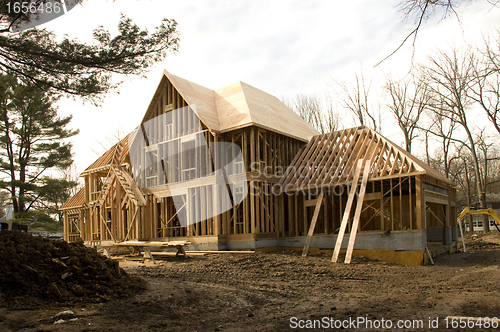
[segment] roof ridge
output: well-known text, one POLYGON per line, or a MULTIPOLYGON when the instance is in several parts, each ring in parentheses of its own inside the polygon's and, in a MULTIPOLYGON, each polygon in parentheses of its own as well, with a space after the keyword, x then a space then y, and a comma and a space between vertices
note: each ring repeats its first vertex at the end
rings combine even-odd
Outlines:
POLYGON ((246 85, 252 87, 254 87, 246 83, 241 81, 237 81, 241 87, 243 93, 244 99, 245 104, 251 121, 251 124, 255 124, 255 117, 252 113, 248 102, 248 97, 246 96, 247 92, 246 90, 245 92, 244 85, 246 85))

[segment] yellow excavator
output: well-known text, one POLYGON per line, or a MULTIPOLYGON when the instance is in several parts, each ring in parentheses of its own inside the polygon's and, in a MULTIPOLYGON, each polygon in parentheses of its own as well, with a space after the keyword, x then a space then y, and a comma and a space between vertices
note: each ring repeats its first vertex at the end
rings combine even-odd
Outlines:
POLYGON ((464 252, 466 252, 464 236, 463 235, 462 222, 464 218, 468 215, 488 215, 494 218, 495 222, 495 226, 500 233, 500 229, 498 225, 500 224, 500 219, 497 215, 494 210, 490 208, 486 209, 471 210, 470 207, 465 207, 462 211, 457 218, 457 222, 459 225, 463 244, 464 250, 464 252))
POLYGON ((494 210, 490 208, 486 209, 471 210, 469 207, 465 207, 462 212, 461 212, 457 218, 457 222, 461 222, 467 215, 488 215, 494 218, 495 222, 496 220, 495 226, 500 233, 500 230, 498 226, 500 223, 500 219, 496 214, 494 210))

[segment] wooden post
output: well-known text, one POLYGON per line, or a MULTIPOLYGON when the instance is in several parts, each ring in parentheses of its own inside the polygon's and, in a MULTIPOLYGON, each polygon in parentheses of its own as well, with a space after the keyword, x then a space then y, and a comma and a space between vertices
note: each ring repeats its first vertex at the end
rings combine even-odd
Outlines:
POLYGON ((84 230, 85 224, 85 209, 81 209, 79 213, 79 217, 78 222, 77 221, 79 228, 80 232, 80 236, 83 240, 84 236, 85 228, 84 230))
POLYGON ((346 206, 337 238, 335 247, 331 261, 335 263, 337 262, 344 236, 346 227, 349 219, 351 209, 355 195, 356 191, 357 184, 359 180, 359 176, 363 165, 362 160, 358 160, 358 161, 354 177, 346 206))
POLYGON ((411 176, 408 177, 409 185, 408 195, 409 197, 409 206, 410 222, 409 220, 410 230, 414 229, 413 228, 413 208, 412 201, 411 196, 412 198, 411 183, 411 176))
POLYGON ((120 231, 121 235, 120 239, 124 239, 124 238, 126 234, 127 230, 124 224, 124 219, 123 219, 121 211, 123 191, 121 185, 118 184, 118 179, 115 177, 116 178, 112 180, 116 182, 115 183, 114 187, 116 188, 115 193, 115 201, 117 205, 116 221, 119 226, 120 231))
POLYGON ((71 226, 69 222, 68 216, 68 212, 66 211, 64 211, 63 214, 63 219, 64 225, 63 229, 64 233, 63 238, 65 241, 69 242, 69 238, 70 226, 71 226))
POLYGON ((317 200, 315 208, 307 236, 304 248, 303 247, 302 257, 306 257, 307 256, 310 245, 314 231, 319 214, 321 208, 324 195, 322 191, 317 199, 317 200))
POLYGON ((403 178, 399 177, 399 212, 400 230, 403 230, 403 216, 402 199, 403 195, 402 194, 402 179, 403 178))
MULTIPOLYGON (((385 229, 385 220, 384 201, 384 187, 383 180, 380 180, 381 189, 380 208, 380 221, 381 225, 380 227, 383 232, 385 229)), ((375 169, 373 170, 376 172, 379 170, 375 169)))
POLYGON ((254 127, 250 127, 250 166, 249 171, 252 172, 255 170, 253 169, 256 158, 255 157, 255 132, 254 127))
POLYGON ((303 197, 303 202, 304 202, 303 206, 304 210, 303 215, 303 223, 302 227, 303 231, 302 230, 302 235, 306 235, 307 225, 308 214, 307 211, 307 207, 305 203, 308 198, 307 195, 309 194, 304 194, 303 197))
POLYGON ((256 233, 256 218, 255 199, 254 186, 254 182, 252 179, 249 184, 250 184, 249 188, 250 206, 250 212, 251 226, 250 233, 256 233))
POLYGON ((156 197, 155 199, 154 197, 152 202, 153 206, 153 217, 151 221, 149 222, 152 224, 152 228, 156 229, 158 223, 159 215, 160 215, 158 212, 158 205, 156 197))
POLYGON ((88 207, 84 209, 84 219, 82 225, 81 229, 80 227, 82 240, 87 241, 88 239, 89 229, 91 221, 89 202, 90 190, 90 186, 89 175, 85 175, 85 206, 88 207))
POLYGON ((220 234, 220 229, 219 225, 220 221, 220 212, 219 199, 220 201, 219 192, 219 187, 217 183, 216 182, 213 186, 213 195, 212 193, 213 209, 214 231, 214 235, 219 236, 220 234))
POLYGON ((393 194, 393 180, 391 177, 390 182, 390 208, 391 226, 391 231, 394 231, 394 204, 393 199, 394 201, 393 194))
POLYGON ((208 235, 207 230, 206 222, 207 216, 206 209, 205 205, 207 200, 205 195, 206 187, 204 186, 200 188, 200 195, 201 193, 200 201, 200 208, 201 216, 200 214, 201 230, 201 235, 208 235))
POLYGON ((361 214, 367 182, 370 171, 369 166, 370 168, 370 161, 367 161, 364 168, 363 173, 364 171, 360 190, 358 195, 356 208, 354 218, 353 224, 351 229, 347 251, 345 259, 345 263, 348 264, 351 262, 354 244, 359 226, 359 222, 361 214))
MULTIPOLYGON (((249 198, 250 192, 247 192, 247 194, 245 198, 244 196, 243 207, 243 223, 244 221, 243 233, 246 234, 251 233, 251 231, 249 231, 249 220, 248 216, 249 210, 249 198)), ((249 185, 245 182, 244 185, 245 186, 249 185)))
POLYGON ((421 230, 425 229, 425 208, 424 195, 422 183, 421 175, 417 175, 416 177, 415 175, 416 198, 416 213, 417 229, 421 230))
POLYGON ((293 192, 294 212, 294 218, 295 224, 294 231, 295 235, 293 236, 299 236, 299 232, 298 211, 298 194, 296 191, 294 194, 293 192))
POLYGON ((328 210, 328 205, 327 203, 328 199, 326 198, 324 198, 324 208, 323 217, 324 231, 325 235, 328 234, 328 226, 327 222, 328 210))

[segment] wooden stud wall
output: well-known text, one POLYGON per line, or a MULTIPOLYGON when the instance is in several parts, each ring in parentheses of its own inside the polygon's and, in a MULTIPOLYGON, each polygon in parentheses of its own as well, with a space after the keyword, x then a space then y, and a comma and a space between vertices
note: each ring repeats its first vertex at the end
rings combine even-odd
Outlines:
MULTIPOLYGON (((416 211, 416 199, 415 176, 382 180, 368 181, 367 188, 358 231, 383 231, 387 229, 394 231, 423 229, 418 227, 416 211)), ((316 195, 305 195, 305 191, 297 191, 284 196, 287 208, 285 214, 285 235, 290 237, 306 235, 312 215, 316 195)), ((347 190, 345 186, 338 186, 326 189, 322 212, 318 217, 315 234, 334 234, 338 232, 347 201, 347 190)))

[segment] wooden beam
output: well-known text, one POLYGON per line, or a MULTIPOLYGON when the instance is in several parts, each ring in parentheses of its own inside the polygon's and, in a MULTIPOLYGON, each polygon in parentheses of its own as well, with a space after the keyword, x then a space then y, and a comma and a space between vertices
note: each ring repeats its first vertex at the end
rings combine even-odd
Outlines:
POLYGON ((416 213, 417 229, 421 230, 425 229, 425 209, 424 194, 421 176, 416 176, 415 179, 416 197, 416 213))
MULTIPOLYGON (((303 247, 302 257, 306 257, 307 256, 310 245, 314 231, 319 214, 321 208, 324 195, 324 192, 321 192, 319 196, 316 201, 315 209, 313 215, 307 236, 304 248, 303 247)), ((303 208, 307 209, 307 206, 303 208)))
POLYGON ((254 185, 254 181, 250 181, 249 186, 249 194, 248 194, 250 198, 250 212, 251 226, 250 233, 256 233, 256 207, 255 202, 254 185))
POLYGON ((346 207, 344 213, 339 231, 337 238, 335 247, 331 261, 336 263, 337 262, 344 236, 347 223, 348 223, 350 212, 352 206, 356 191, 357 184, 359 180, 359 176, 362 168, 363 167, 362 160, 359 160, 357 164, 356 171, 354 175, 354 180, 353 180, 346 207))
POLYGON ((353 222, 350 234, 348 246, 344 263, 349 264, 351 261, 352 255, 355 241, 358 228, 363 205, 364 197, 366 191, 366 187, 370 171, 369 168, 370 162, 369 160, 365 162, 365 167, 363 170, 363 176, 360 191, 358 195, 356 208, 353 222))

